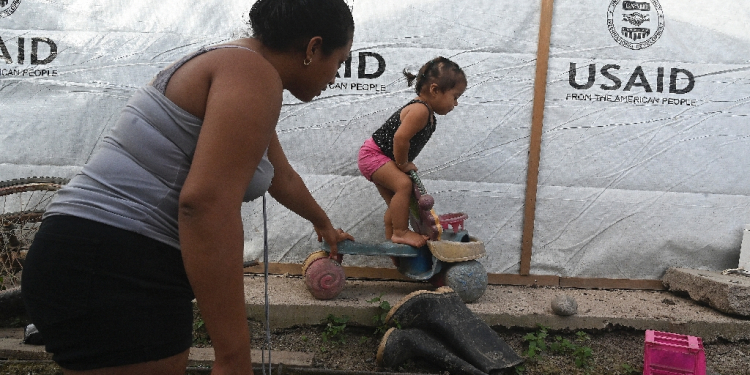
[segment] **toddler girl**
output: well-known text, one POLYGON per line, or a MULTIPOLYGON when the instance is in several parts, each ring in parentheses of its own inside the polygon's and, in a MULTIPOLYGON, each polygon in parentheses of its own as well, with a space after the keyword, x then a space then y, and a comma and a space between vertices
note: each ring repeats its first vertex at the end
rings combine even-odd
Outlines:
POLYGON ((409 202, 412 192, 412 182, 408 174, 410 170, 418 171, 413 161, 424 147, 436 128, 435 114, 444 115, 450 112, 458 103, 457 101, 467 87, 466 75, 457 64, 444 57, 438 57, 423 65, 416 76, 404 70, 408 85, 414 83, 417 96, 393 114, 360 148, 358 159, 358 165, 363 176, 374 183, 388 206, 384 216, 386 238, 393 242, 419 247, 426 245, 426 237, 408 229, 409 202))

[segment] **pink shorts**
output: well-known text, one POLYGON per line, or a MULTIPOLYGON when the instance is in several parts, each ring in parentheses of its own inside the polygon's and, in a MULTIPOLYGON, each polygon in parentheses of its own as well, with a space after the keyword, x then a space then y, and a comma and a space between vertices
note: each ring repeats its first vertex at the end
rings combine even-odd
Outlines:
POLYGON ((361 147, 358 156, 358 167, 363 176, 372 182, 372 175, 381 167, 391 160, 388 156, 384 155, 379 147, 372 138, 368 138, 361 147))

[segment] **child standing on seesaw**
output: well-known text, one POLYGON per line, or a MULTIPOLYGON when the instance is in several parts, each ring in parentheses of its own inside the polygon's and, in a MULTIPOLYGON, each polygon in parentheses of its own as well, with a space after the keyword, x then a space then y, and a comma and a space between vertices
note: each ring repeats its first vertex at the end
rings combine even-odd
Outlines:
POLYGON ((414 83, 417 96, 397 111, 361 146, 358 157, 358 165, 363 176, 374 183, 388 206, 384 216, 386 238, 393 242, 419 247, 426 245, 427 237, 409 230, 408 223, 410 197, 412 193, 412 181, 407 173, 418 170, 413 161, 427 143, 436 128, 435 114, 445 115, 454 109, 467 86, 466 75, 457 64, 445 57, 437 57, 423 65, 416 76, 404 70, 408 85, 414 83))

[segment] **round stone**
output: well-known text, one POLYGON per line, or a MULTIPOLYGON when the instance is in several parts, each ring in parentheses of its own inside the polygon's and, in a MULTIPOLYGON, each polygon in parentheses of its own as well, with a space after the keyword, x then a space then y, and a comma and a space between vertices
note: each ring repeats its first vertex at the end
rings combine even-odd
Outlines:
POLYGON ((471 260, 455 263, 451 263, 444 272, 444 285, 451 287, 461 298, 466 303, 470 303, 475 301, 483 295, 488 285, 488 278, 487 273, 483 265, 479 262, 475 260, 471 260))
POLYGON ((558 295, 553 299, 551 303, 551 307, 554 313, 558 315, 565 316, 569 316, 573 315, 577 313, 577 304, 576 300, 572 297, 567 295, 558 295))

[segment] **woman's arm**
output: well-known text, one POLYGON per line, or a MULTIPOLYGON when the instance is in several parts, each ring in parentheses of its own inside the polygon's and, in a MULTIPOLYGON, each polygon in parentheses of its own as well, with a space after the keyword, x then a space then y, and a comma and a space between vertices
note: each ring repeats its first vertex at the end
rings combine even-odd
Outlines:
POLYGON ((282 100, 282 84, 275 69, 259 55, 236 49, 228 49, 212 52, 214 58, 206 64, 210 77, 204 120, 191 167, 180 195, 178 216, 180 241, 185 268, 214 347, 216 358, 213 369, 214 374, 252 374, 250 351, 250 337, 245 309, 242 257, 244 242, 240 212, 243 195, 266 148, 274 135, 282 100))
POLYGON ((267 156, 274 167, 274 175, 269 192, 272 197, 289 209, 312 223, 318 236, 318 241, 325 240, 331 249, 330 257, 337 257, 337 243, 346 239, 354 240, 352 236, 339 229, 334 229, 325 211, 321 208, 308 189, 301 178, 288 162, 277 136, 275 134, 270 143, 267 156))

